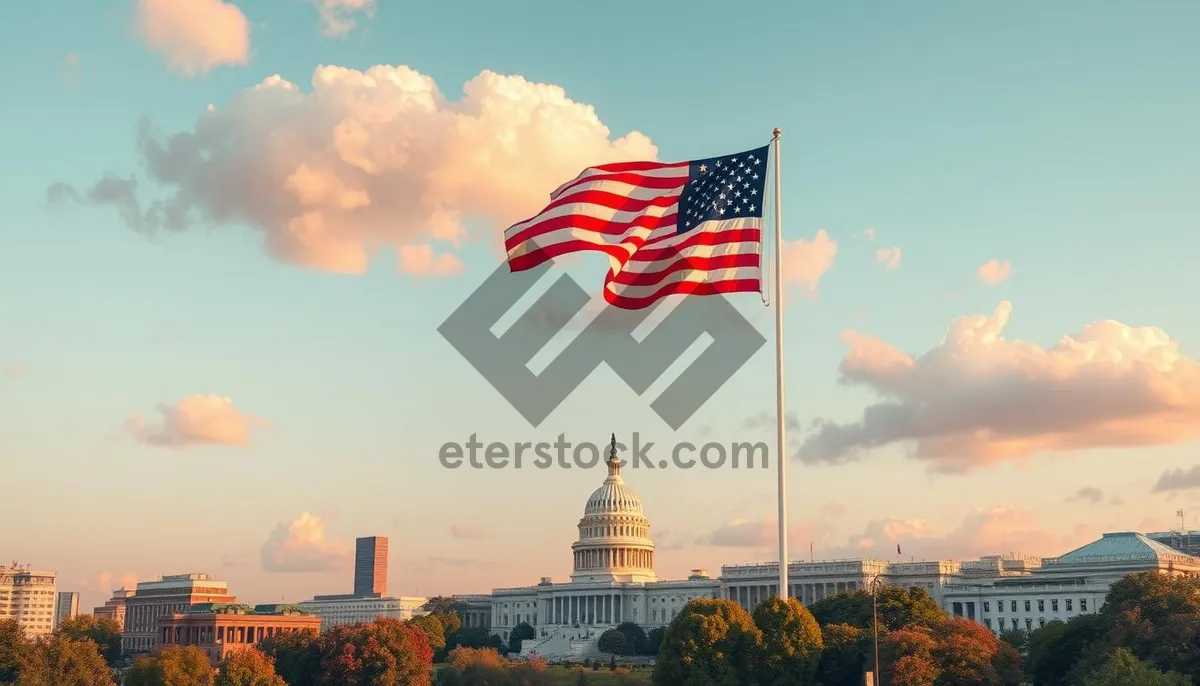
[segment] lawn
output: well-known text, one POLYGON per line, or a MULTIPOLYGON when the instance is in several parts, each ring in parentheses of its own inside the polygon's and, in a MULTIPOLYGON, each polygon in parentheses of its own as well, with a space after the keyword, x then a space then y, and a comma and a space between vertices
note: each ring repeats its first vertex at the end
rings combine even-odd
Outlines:
MULTIPOLYGON (((588 668, 584 670, 587 680, 587 686, 626 686, 636 683, 643 683, 649 686, 652 669, 647 666, 630 674, 636 681, 618 681, 617 674, 609 670, 605 665, 598 670, 588 668)), ((576 677, 572 667, 557 665, 548 666, 548 671, 553 678, 555 686, 576 686, 576 677)), ((439 663, 434 668, 435 672, 445 666, 439 663)))

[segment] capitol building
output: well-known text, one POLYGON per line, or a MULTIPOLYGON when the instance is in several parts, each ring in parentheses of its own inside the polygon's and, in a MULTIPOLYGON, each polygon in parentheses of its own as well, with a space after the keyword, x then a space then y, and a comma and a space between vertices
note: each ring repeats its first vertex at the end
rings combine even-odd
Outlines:
MULTIPOLYGON (((778 562, 724 565, 717 579, 697 568, 684 580, 659 580, 654 572, 655 548, 641 499, 623 480, 614 434, 606 462, 607 478, 587 499, 578 527, 578 539, 572 546, 573 570, 568 582, 555 584, 549 577, 532 586, 495 589, 489 594, 455 596, 466 627, 485 627, 506 642, 521 623, 533 627, 535 638, 523 640, 520 653, 570 661, 599 656, 598 636, 624 622, 633 622, 648 631, 668 625, 689 601, 699 598, 726 598, 751 611, 760 601, 778 594, 778 562)), ((949 614, 977 621, 998 633, 1009 628, 1034 629, 1050 621, 1099 611, 1110 585, 1127 574, 1148 571, 1174 575, 1200 575, 1200 559, 1137 532, 1116 532, 1055 558, 993 555, 976 560, 890 561, 872 559, 790 562, 788 595, 807 605, 838 593, 870 589, 873 581, 899 588, 921 587, 949 614)))

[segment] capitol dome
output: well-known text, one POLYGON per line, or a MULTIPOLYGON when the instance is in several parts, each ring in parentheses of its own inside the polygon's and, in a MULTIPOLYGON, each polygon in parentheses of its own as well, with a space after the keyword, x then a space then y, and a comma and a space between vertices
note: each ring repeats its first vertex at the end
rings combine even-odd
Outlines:
POLYGON ((589 582, 600 581, 654 581, 654 546, 650 536, 649 520, 644 516, 641 500, 635 492, 624 484, 620 471, 620 460, 617 453, 616 440, 613 434, 607 461, 608 475, 603 484, 588 497, 579 526, 579 540, 572 545, 574 557, 572 580, 589 582))

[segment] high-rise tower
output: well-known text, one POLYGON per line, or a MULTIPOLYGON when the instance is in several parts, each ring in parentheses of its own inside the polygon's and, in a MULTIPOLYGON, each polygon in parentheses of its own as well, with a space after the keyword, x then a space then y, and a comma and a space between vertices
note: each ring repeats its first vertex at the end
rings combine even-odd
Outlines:
POLYGON ((353 595, 357 597, 384 596, 387 590, 388 542, 386 537, 373 536, 356 538, 356 552, 353 595))

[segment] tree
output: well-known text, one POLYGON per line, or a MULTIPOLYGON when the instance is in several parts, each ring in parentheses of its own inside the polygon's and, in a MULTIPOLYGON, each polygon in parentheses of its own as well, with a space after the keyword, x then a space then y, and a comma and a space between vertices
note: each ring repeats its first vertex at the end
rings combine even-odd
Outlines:
POLYGON ((259 644, 259 648, 274 662, 275 670, 290 686, 315 686, 319 683, 321 655, 317 640, 318 634, 311 630, 278 634, 268 638, 259 644))
MULTIPOLYGON (((878 589, 878 613, 881 629, 893 630, 920 627, 933 627, 946 618, 945 613, 923 588, 915 587, 904 589, 881 584, 878 589)), ((873 625, 873 607, 871 594, 861 589, 835 594, 812 604, 809 609, 819 624, 823 626, 830 624, 849 624, 870 632, 873 625)))
POLYGON ((757 658, 758 683, 768 686, 804 686, 813 683, 823 647, 821 629, 807 608, 794 598, 782 599, 778 597, 770 597, 759 603, 754 609, 752 619, 762 636, 761 650, 757 658))
POLYGON ((610 629, 601 634, 598 641, 598 647, 601 652, 608 653, 613 656, 619 654, 624 655, 629 654, 631 648, 629 640, 626 634, 616 629, 610 629))
POLYGON ((414 617, 408 622, 425 633, 429 641, 431 649, 436 653, 442 650, 446 647, 446 635, 445 628, 437 615, 430 614, 414 617))
POLYGON ((461 628, 462 622, 459 614, 460 604, 451 598, 443 596, 437 596, 430 598, 421 608, 427 614, 437 617, 443 626, 445 642, 448 642, 449 636, 461 628))
POLYGON ((1030 633, 1027 651, 1027 671, 1035 686, 1068 686, 1070 673, 1089 646, 1104 634, 1104 618, 1096 614, 1084 614, 1072 618, 1065 623, 1056 619, 1030 633))
POLYGON ((725 599, 698 599, 688 602, 667 628, 663 636, 653 677, 655 686, 673 686, 734 685, 754 682, 754 660, 761 650, 762 636, 749 614, 733 601, 725 599))
POLYGON ((1018 653, 1023 655, 1027 653, 1030 632, 1024 629, 1017 627, 1000 632, 1000 639, 1014 648, 1018 653))
POLYGON ((121 642, 121 627, 114 619, 107 617, 98 618, 92 615, 79 615, 64 621, 54 632, 72 640, 90 640, 94 642, 109 666, 114 666, 120 661, 122 653, 121 642))
POLYGON ((1194 682, 1190 677, 1174 672, 1163 673, 1138 658, 1128 648, 1118 648, 1111 655, 1106 662, 1090 675, 1081 681, 1081 686, 1193 686, 1194 682))
POLYGON ((616 627, 616 630, 624 634, 629 642, 630 650, 630 654, 642 654, 646 647, 647 636, 645 631, 638 625, 632 622, 624 622, 616 627))
POLYGON ((940 686, 957 686, 963 684, 998 684, 1017 686, 1021 681, 1019 658, 1011 647, 999 640, 992 631, 973 621, 962 618, 949 618, 931 630, 935 641, 933 656, 940 673, 937 682, 940 686))
POLYGON ((232 653, 222 660, 213 686, 289 686, 276 672, 273 660, 261 651, 253 647, 232 653))
MULTIPOLYGON (((941 670, 934 655, 938 643, 924 626, 912 629, 902 629, 886 633, 881 638, 879 646, 879 666, 881 681, 892 686, 934 686, 940 682, 941 670)), ((874 660, 872 656, 865 661, 864 669, 871 672, 874 668, 874 660)))
POLYGON ((8 684, 16 681, 20 673, 19 656, 28 644, 24 632, 15 619, 0 619, 0 684, 8 684))
POLYGON ((317 686, 374 686, 380 684, 414 685, 429 684, 432 665, 432 652, 426 634, 421 630, 395 619, 381 618, 369 624, 346 625, 334 627, 317 638, 317 650, 321 657, 317 686))
POLYGON ((664 627, 656 627, 647 633, 641 654, 648 656, 657 656, 659 652, 665 631, 664 627))
POLYGON ((61 635, 54 635, 45 639, 26 645, 19 655, 20 674, 16 681, 17 686, 114 686, 113 674, 94 642, 87 640, 73 640, 61 635))
POLYGON ((474 648, 492 648, 500 654, 507 654, 507 647, 501 638, 491 633, 488 629, 480 627, 462 628, 450 635, 444 650, 447 655, 457 647, 474 648))
POLYGON ((160 650, 157 654, 139 657, 126 677, 124 686, 214 686, 214 671, 205 652, 195 646, 184 646, 172 645, 160 650))
POLYGON ((437 686, 549 686, 555 682, 549 673, 545 661, 536 658, 526 661, 507 660, 491 649, 456 648, 449 653, 447 666, 438 673, 437 686))
POLYGON ((509 651, 513 653, 520 653, 522 646, 522 641, 536 638, 536 632, 530 624, 523 622, 514 627, 510 634, 508 646, 509 651))
POLYGON ((1169 617, 1190 614, 1200 614, 1200 577, 1175 577, 1153 572, 1145 572, 1127 576, 1113 584, 1109 590, 1100 613, 1102 617, 1111 618, 1136 607, 1144 620, 1156 624, 1169 617))
POLYGON ((830 624, 821 628, 822 633, 823 649, 816 673, 816 683, 826 686, 839 686, 843 684, 851 684, 861 682, 868 646, 872 637, 859 628, 848 624, 830 624))

